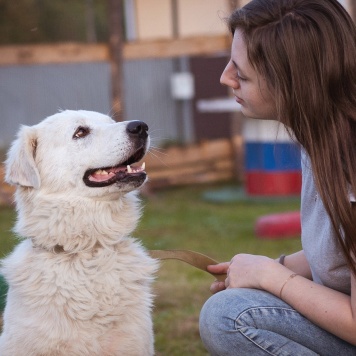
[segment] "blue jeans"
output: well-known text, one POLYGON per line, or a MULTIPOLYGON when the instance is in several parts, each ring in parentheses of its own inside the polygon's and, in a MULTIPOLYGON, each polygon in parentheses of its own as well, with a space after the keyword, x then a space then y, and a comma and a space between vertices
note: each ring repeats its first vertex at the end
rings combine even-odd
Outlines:
POLYGON ((278 298, 264 291, 243 288, 225 290, 214 295, 207 300, 201 312, 200 319, 200 332, 203 343, 211 355, 217 355, 222 356, 227 355, 258 356, 274 355, 293 356, 305 356, 320 355, 341 356, 356 355, 356 347, 344 341, 313 324, 288 305, 278 298))

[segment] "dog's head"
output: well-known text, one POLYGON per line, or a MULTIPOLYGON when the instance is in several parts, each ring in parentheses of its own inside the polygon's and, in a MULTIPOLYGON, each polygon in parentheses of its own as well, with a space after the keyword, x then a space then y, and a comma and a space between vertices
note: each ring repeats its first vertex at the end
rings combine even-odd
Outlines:
POLYGON ((6 162, 6 179, 8 183, 30 188, 50 194, 63 193, 70 195, 96 197, 108 196, 113 193, 132 191, 142 185, 146 179, 146 173, 143 166, 139 167, 130 166, 143 158, 149 146, 148 126, 143 122, 137 121, 116 122, 106 115, 88 111, 73 111, 67 110, 54 115, 33 126, 22 126, 16 139, 9 150, 6 162))

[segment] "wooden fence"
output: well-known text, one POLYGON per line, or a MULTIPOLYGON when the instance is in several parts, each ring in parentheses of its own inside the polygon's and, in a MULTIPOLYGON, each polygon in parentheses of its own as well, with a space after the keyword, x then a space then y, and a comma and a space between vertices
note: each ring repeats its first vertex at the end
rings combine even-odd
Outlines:
MULTIPOLYGON (((17 65, 49 64, 54 63, 67 63, 94 62, 110 61, 110 52, 107 44, 56 43, 58 44, 44 44, 14 45, 0 46, 0 66, 17 65)), ((167 40, 145 41, 139 42, 125 43, 123 47, 123 57, 125 60, 154 58, 170 58, 182 56, 193 56, 214 54, 223 51, 228 51, 230 46, 231 38, 228 35, 224 36, 205 36, 167 40)))
POLYGON ((203 183, 230 180, 234 178, 234 152, 231 140, 225 139, 211 140, 199 144, 180 147, 173 147, 157 152, 153 151, 145 157, 146 168, 149 178, 149 185, 155 188, 167 186, 191 184, 203 183))

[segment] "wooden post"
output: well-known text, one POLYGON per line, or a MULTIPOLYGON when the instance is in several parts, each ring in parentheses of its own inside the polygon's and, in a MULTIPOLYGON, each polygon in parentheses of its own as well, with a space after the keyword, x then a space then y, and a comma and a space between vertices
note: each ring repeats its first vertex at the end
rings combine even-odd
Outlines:
POLYGON ((109 46, 111 70, 112 100, 112 117, 117 121, 123 121, 123 92, 122 88, 123 74, 122 66, 123 60, 123 46, 124 42, 123 35, 123 0, 108 0, 109 35, 109 46))
MULTIPOLYGON (((180 100, 175 99, 175 106, 176 126, 178 141, 182 144, 184 141, 184 132, 183 107, 184 103, 180 100)), ((178 0, 171 0, 171 14, 172 32, 172 36, 176 41, 179 37, 179 30, 178 7, 178 0)), ((174 73, 178 73, 182 71, 181 65, 182 57, 181 56, 173 58, 173 69, 174 73)))
POLYGON ((95 24, 95 14, 93 4, 93 0, 86 0, 86 38, 88 43, 96 43, 97 41, 96 31, 95 24))

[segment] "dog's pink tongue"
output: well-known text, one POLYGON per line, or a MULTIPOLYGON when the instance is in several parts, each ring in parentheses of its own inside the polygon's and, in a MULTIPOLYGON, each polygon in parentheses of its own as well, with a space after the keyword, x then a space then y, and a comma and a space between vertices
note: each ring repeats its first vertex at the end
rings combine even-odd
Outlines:
POLYGON ((93 173, 93 174, 89 176, 89 180, 92 181, 99 182, 106 181, 115 176, 115 173, 113 172, 108 172, 104 170, 98 170, 93 173))
POLYGON ((114 167, 106 170, 102 169, 97 170, 89 176, 89 181, 100 182, 107 181, 113 177, 120 172, 122 172, 126 174, 138 173, 146 171, 145 170, 145 163, 142 163, 141 167, 132 167, 128 164, 125 168, 124 166, 114 167))

